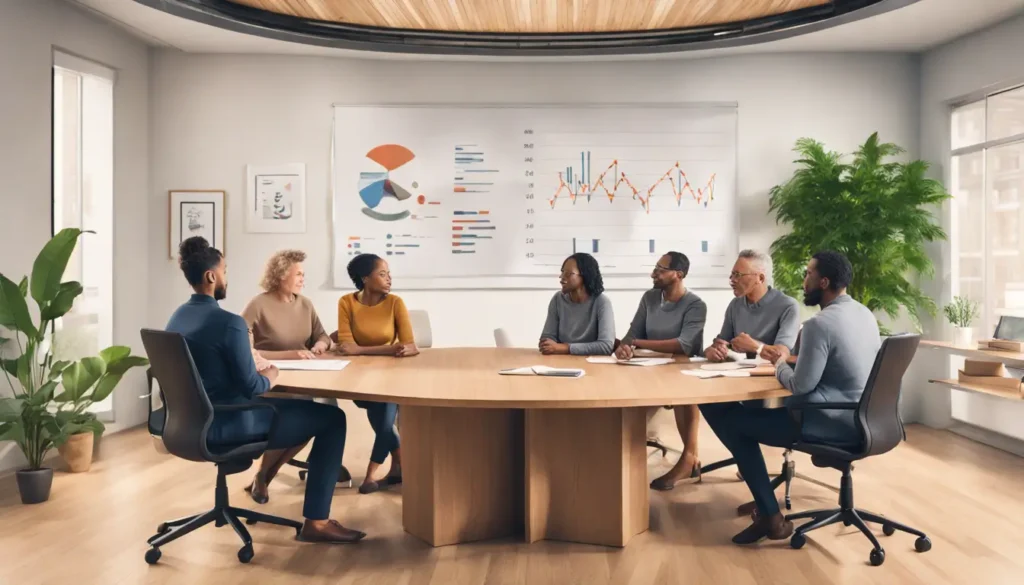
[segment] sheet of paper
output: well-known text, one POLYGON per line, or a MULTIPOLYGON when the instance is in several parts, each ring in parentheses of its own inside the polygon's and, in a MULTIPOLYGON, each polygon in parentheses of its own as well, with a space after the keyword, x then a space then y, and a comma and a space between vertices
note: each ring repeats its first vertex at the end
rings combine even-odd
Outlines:
POLYGON ((522 368, 517 368, 502 370, 498 371, 500 375, 536 375, 532 367, 520 367, 522 368))
MULTIPOLYGON (((733 371, 742 369, 746 367, 737 362, 723 362, 721 363, 709 363, 701 365, 699 369, 706 371, 733 371)), ((749 368, 753 366, 745 366, 749 368)))
POLYGON ((309 360, 272 360, 269 362, 280 370, 323 371, 342 371, 350 362, 346 360, 319 359, 313 359, 309 360))
POLYGON ((707 379, 719 377, 750 377, 750 369, 726 370, 716 370, 682 369, 680 372, 686 375, 703 379, 707 379))
POLYGON ((553 368, 541 365, 517 368, 503 370, 499 370, 499 375, 534 375, 560 377, 581 377, 585 374, 585 370, 579 369, 553 368))
POLYGON ((619 361, 616 357, 612 356, 593 356, 585 358, 588 363, 603 364, 615 364, 619 361))
POLYGON ((620 360, 612 356, 593 356, 586 359, 587 363, 604 364, 614 364, 638 366, 652 366, 669 364, 674 362, 674 358, 635 357, 628 360, 620 360))

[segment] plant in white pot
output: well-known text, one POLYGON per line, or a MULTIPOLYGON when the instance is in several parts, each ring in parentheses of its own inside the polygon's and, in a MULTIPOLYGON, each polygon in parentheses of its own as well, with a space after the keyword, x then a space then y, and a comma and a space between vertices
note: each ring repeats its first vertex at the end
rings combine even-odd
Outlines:
POLYGON ((130 355, 130 348, 117 346, 103 350, 98 357, 88 357, 74 362, 54 360, 52 340, 56 321, 69 312, 75 300, 84 291, 81 283, 60 281, 82 231, 67 228, 54 236, 43 248, 34 262, 31 277, 23 278, 18 285, 0 272, 0 324, 7 339, 0 365, 12 393, 10 397, 0 397, 0 441, 14 441, 28 460, 28 467, 17 472, 17 482, 22 500, 25 504, 47 501, 52 483, 53 470, 43 466, 47 454, 54 448, 65 444, 71 436, 82 433, 93 435, 103 431, 102 424, 85 411, 89 403, 109 396, 127 369, 148 364, 146 358, 130 355), (38 323, 29 311, 28 300, 31 295, 38 308, 38 323))
POLYGON ((954 344, 959 347, 971 347, 973 342, 973 322, 977 318, 979 311, 978 303, 961 296, 955 296, 952 301, 943 307, 947 320, 955 327, 954 344))

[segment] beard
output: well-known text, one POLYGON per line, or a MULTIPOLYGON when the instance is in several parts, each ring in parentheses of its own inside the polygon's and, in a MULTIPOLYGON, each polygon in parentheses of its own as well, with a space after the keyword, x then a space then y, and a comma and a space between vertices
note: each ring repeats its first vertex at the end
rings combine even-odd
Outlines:
POLYGON ((808 291, 804 291, 804 296, 803 301, 806 306, 816 306, 821 304, 823 294, 823 290, 819 288, 808 291))
POLYGON ((214 300, 219 301, 226 299, 227 289, 227 285, 226 285, 216 287, 214 291, 214 300))

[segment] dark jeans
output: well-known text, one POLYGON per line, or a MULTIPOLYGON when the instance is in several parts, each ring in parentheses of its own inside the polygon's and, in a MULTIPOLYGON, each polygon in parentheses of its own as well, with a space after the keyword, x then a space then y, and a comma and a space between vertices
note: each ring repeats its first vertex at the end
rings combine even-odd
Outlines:
POLYGON ((270 425, 270 412, 266 410, 256 410, 253 431, 263 430, 263 437, 246 437, 245 441, 261 440, 266 437, 268 450, 285 449, 302 445, 312 439, 312 447, 308 460, 308 474, 306 483, 303 516, 312 520, 326 520, 329 516, 335 485, 339 476, 347 432, 347 421, 344 411, 336 407, 306 400, 294 399, 261 398, 277 409, 276 428, 271 436, 265 437, 270 425))
POLYGON ((720 440, 732 454, 762 516, 768 517, 780 512, 778 504, 760 447, 761 444, 784 448, 792 446, 800 437, 800 427, 786 408, 770 409, 746 406, 736 402, 700 405, 700 409, 704 418, 720 440))
POLYGON ((368 419, 375 433, 375 437, 370 458, 371 462, 378 464, 383 464, 389 454, 398 449, 400 445, 399 436, 395 428, 395 423, 398 409, 397 404, 356 400, 355 403, 358 407, 366 410, 368 419))

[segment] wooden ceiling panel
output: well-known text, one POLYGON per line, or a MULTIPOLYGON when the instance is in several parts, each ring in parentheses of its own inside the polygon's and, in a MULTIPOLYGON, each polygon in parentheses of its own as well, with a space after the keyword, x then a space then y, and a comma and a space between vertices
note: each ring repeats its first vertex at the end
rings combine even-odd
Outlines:
POLYGON ((280 14, 322 21, 390 28, 461 32, 524 33, 574 33, 661 30, 739 22, 827 4, 830 0, 228 0, 235 3, 280 14))

